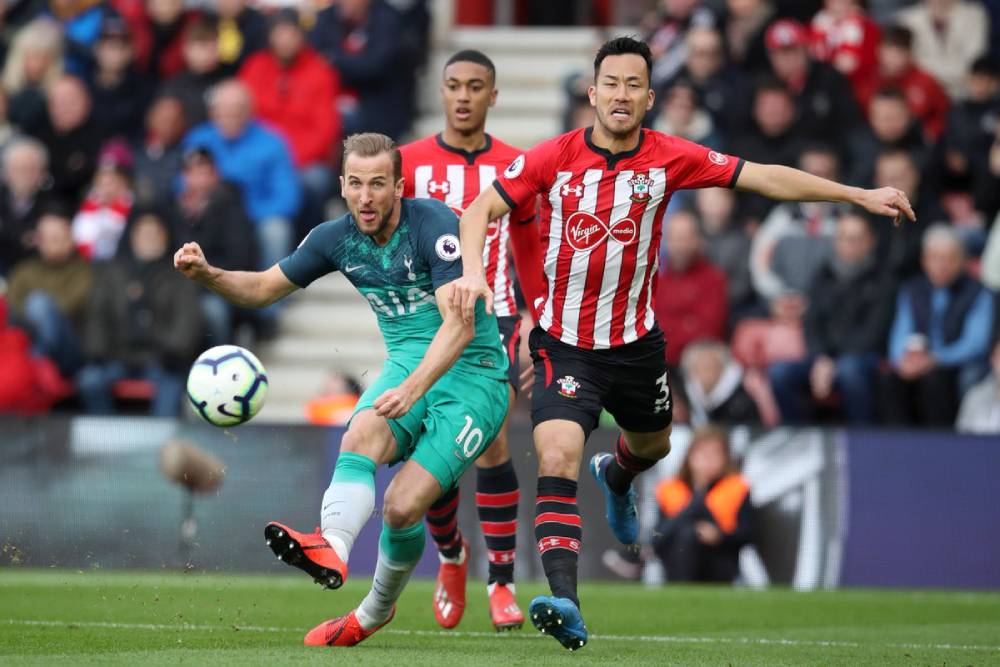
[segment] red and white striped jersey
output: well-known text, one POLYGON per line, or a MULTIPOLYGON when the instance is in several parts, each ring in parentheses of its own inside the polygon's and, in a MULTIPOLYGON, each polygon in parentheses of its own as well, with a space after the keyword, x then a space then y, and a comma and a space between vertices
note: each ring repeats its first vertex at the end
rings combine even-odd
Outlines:
POLYGON ((544 142, 512 161, 493 186, 513 209, 542 194, 538 230, 543 253, 544 299, 540 306, 539 325, 551 335, 568 344, 587 349, 607 349, 635 341, 656 326, 652 302, 654 293, 663 215, 672 192, 681 189, 734 186, 744 162, 693 143, 655 131, 643 130, 636 148, 615 155, 591 142, 591 128, 576 130, 544 142))
MULTIPOLYGON (((405 180, 404 197, 435 198, 444 202, 459 214, 485 189, 491 186, 499 174, 521 151, 486 135, 486 145, 478 151, 470 152, 447 145, 439 133, 401 146, 403 173, 405 180)), ((535 199, 489 225, 484 250, 484 266, 487 279, 494 291, 494 308, 497 316, 515 316, 517 312, 508 259, 509 226, 512 215, 517 222, 530 220, 534 214, 535 199)))

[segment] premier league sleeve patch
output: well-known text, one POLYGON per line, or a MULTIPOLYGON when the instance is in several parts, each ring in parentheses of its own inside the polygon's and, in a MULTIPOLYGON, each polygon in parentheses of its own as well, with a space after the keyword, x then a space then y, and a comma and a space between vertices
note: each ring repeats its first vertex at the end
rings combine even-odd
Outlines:
POLYGON ((506 168, 503 174, 507 179, 511 179, 515 178, 521 174, 525 165, 525 155, 521 154, 506 168))
POLYGON ((435 245, 435 250, 438 257, 445 261, 451 262, 460 258, 461 252, 458 237, 453 234, 445 234, 437 238, 435 245))

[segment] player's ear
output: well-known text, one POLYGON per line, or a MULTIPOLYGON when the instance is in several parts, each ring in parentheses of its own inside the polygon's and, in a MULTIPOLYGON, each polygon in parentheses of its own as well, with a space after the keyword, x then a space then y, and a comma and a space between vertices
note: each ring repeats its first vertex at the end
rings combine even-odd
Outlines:
POLYGON ((346 190, 345 179, 343 175, 339 175, 340 188, 341 194, 344 199, 346 199, 346 194, 345 196, 346 190))
POLYGON ((405 177, 401 177, 394 183, 394 196, 397 200, 402 198, 405 187, 405 177))
POLYGON ((489 107, 492 108, 496 103, 498 93, 498 89, 494 87, 491 91, 490 96, 489 107))
POLYGON ((588 87, 588 93, 589 101, 591 106, 596 108, 597 105, 596 100, 596 88, 593 84, 588 87))
POLYGON ((646 110, 647 112, 653 109, 655 99, 655 91, 650 87, 648 94, 648 98, 646 110))

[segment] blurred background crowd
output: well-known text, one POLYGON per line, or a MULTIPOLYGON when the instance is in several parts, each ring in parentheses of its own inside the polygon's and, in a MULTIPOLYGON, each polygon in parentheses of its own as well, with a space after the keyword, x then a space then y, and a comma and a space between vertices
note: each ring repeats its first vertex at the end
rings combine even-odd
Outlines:
MULTIPOLYGON (((919 219, 897 229, 862 212, 828 204, 781 204, 722 189, 677 193, 666 214, 656 306, 667 339, 679 422, 763 424, 839 423, 929 426, 1000 433, 1000 360, 995 292, 1000 285, 1000 78, 1000 0, 643 0, 576 2, 514 2, 511 20, 530 25, 597 22, 615 35, 624 13, 633 18, 623 29, 646 37, 656 57, 652 77, 658 101, 646 125, 752 161, 784 164, 860 187, 892 186, 907 192, 919 219)), ((196 287, 172 271, 172 252, 181 242, 198 241, 213 264, 228 268, 266 268, 288 253, 313 226, 337 211, 338 145, 347 133, 376 130, 403 142, 412 138, 423 86, 437 88, 436 73, 427 69, 433 4, 420 0, 352 0, 281 2, 150 0, 7 0, 0 35, 0 272, 7 286, 0 316, 0 410, 26 412, 55 408, 107 414, 138 398, 156 415, 179 413, 187 365, 203 348, 224 342, 269 341, 282 332, 282 310, 244 313, 196 287)), ((565 72, 564 87, 534 94, 563 97, 562 123, 567 130, 594 122, 587 97, 592 71, 565 72)), ((311 421, 336 421, 351 408, 339 397, 358 394, 358 380, 337 375, 306 409, 311 421)), ((456 21, 477 22, 496 2, 455 3, 456 21)))

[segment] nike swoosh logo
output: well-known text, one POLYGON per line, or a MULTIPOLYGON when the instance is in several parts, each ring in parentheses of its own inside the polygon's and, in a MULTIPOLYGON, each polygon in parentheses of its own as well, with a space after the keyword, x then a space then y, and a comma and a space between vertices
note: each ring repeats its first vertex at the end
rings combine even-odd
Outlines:
POLYGON ((343 270, 343 273, 347 274, 357 270, 364 267, 364 265, 357 265, 353 266, 345 266, 343 270))

